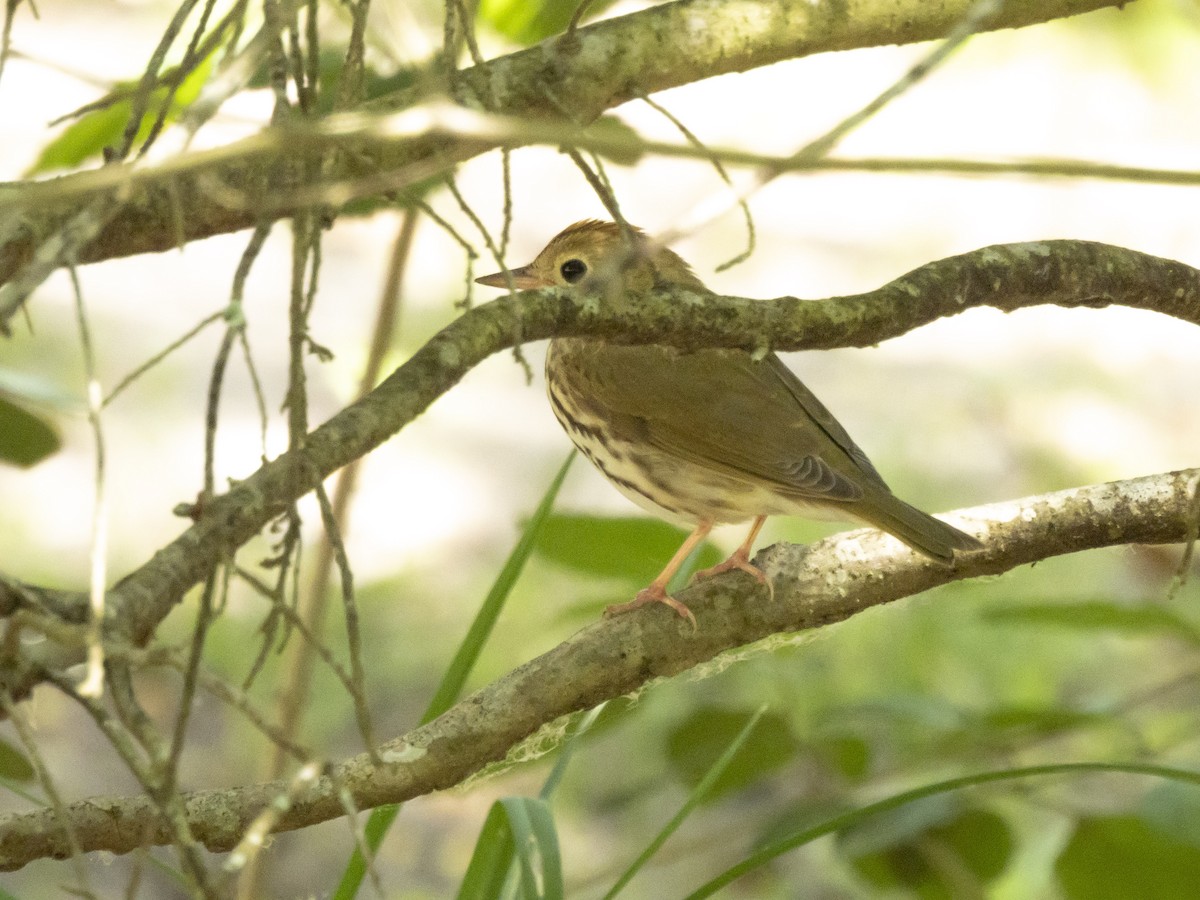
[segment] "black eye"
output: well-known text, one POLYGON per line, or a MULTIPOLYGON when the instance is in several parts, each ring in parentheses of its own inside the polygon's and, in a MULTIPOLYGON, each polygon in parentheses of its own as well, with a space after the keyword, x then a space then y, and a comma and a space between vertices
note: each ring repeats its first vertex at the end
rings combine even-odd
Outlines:
POLYGON ((560 267, 560 272, 563 278, 567 283, 572 284, 576 283, 582 279, 588 270, 587 265, 581 259, 573 258, 564 262, 560 267))

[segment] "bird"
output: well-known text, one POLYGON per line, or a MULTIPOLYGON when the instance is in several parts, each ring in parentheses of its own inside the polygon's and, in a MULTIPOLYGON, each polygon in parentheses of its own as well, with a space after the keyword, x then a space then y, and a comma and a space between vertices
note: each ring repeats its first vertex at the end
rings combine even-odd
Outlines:
MULTIPOLYGON (((662 345, 623 345, 589 337, 555 337, 549 343, 545 366, 547 393, 554 415, 577 447, 621 493, 649 512, 693 530, 659 575, 630 602, 607 607, 605 616, 617 615, 654 603, 663 603, 696 626, 695 614, 667 591, 669 581, 715 525, 752 522, 746 540, 724 561, 693 576, 702 579, 736 569, 747 573, 774 595, 771 582, 749 557, 767 516, 786 515, 855 520, 882 529, 938 564, 951 565, 957 552, 981 549, 979 540, 896 497, 867 457, 828 410, 775 353, 757 354, 735 349, 680 350, 662 345)), ((712 295, 680 256, 632 226, 588 219, 566 227, 527 265, 475 279, 481 285, 521 290, 560 287, 610 298, 672 285, 712 295)))

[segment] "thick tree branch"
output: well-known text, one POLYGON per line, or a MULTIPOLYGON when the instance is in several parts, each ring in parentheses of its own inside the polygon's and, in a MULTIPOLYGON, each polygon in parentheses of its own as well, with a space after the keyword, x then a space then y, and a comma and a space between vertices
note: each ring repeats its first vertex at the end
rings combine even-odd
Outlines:
MULTIPOLYGON (((560 38, 459 72, 454 86, 455 100, 470 106, 516 116, 566 119, 581 125, 637 95, 821 52, 932 40, 946 33, 971 7, 973 0, 846 0, 840 3, 798 3, 791 0, 679 0, 580 29, 570 38, 560 38)), ((268 158, 215 155, 213 165, 181 173, 167 165, 134 183, 78 193, 70 187, 90 174, 67 175, 55 182, 65 196, 56 200, 34 189, 26 199, 19 184, 5 186, 0 195, 8 240, 0 249, 0 285, 12 278, 44 241, 64 228, 86 204, 103 204, 98 233, 75 257, 85 262, 169 249, 188 241, 254 226, 262 220, 282 218, 311 203, 319 183, 362 181, 362 194, 376 191, 380 174, 389 173, 392 188, 427 178, 497 146, 495 141, 431 135, 382 147, 376 141, 346 142, 333 161, 324 146, 288 147, 268 158)), ((1008 0, 988 30, 1028 26, 1102 8, 1123 6, 1127 0, 1008 0)), ((427 97, 425 87, 374 101, 367 110, 392 111, 409 108, 427 97)))
MULTIPOLYGON (((108 633, 117 639, 142 645, 189 590, 293 503, 338 469, 390 439, 488 355, 518 343, 558 335, 594 335, 616 340, 673 344, 684 348, 731 347, 794 350, 872 345, 943 317, 984 305, 1008 311, 1043 304, 1093 308, 1117 304, 1155 311, 1200 325, 1200 272, 1184 264, 1120 248, 1089 242, 1051 241, 995 246, 928 264, 873 292, 816 302, 787 297, 769 302, 694 294, 676 289, 610 303, 557 290, 525 292, 480 306, 451 323, 371 392, 308 434, 302 450, 290 452, 268 463, 225 494, 205 502, 199 520, 110 590, 108 633)), ((2 661, 3 684, 19 698, 39 681, 36 662, 21 656, 2 661)), ((72 622, 86 622, 87 600, 54 595, 55 613, 72 622)), ((0 589, 0 613, 37 603, 36 591, 0 589)))
MULTIPOLYGON (((276 830, 294 830, 345 814, 336 787, 349 789, 359 809, 405 800, 458 783, 488 763, 500 759, 538 728, 561 717, 641 688, 654 678, 671 676, 709 660, 723 652, 778 634, 809 629, 841 621, 863 610, 954 581, 1005 572, 1023 564, 1061 554, 1126 543, 1183 542, 1194 527, 1194 502, 1200 471, 1195 469, 1054 493, 962 511, 948 517, 983 540, 986 549, 960 557, 953 568, 937 566, 878 531, 858 531, 809 546, 779 544, 762 551, 755 561, 774 581, 773 601, 743 573, 731 573, 690 587, 680 595, 697 616, 698 632, 661 605, 593 624, 555 648, 468 697, 435 720, 385 744, 378 752, 388 765, 374 767, 366 753, 346 761, 297 796, 276 830)), ((75 802, 66 809, 77 843, 86 851, 126 852, 147 843, 166 844, 173 835, 145 797, 104 797, 75 802)), ((185 794, 190 830, 211 850, 229 850, 263 808, 289 790, 283 781, 229 789, 185 794)), ((13 870, 36 858, 68 856, 71 848, 52 809, 0 817, 0 869, 13 870)))

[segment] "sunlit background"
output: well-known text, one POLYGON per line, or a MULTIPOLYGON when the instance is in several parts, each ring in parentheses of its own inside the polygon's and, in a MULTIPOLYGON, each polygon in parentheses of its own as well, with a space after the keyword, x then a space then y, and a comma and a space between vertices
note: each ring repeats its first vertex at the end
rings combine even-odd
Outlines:
MULTIPOLYGON (((1195 646, 1155 633, 1086 632, 997 621, 992 613, 1039 601, 1165 606, 1199 626, 1193 587, 1166 603, 1175 550, 1126 548, 1059 560, 878 610, 706 677, 656 686, 583 745, 562 788, 560 829, 573 896, 599 896, 687 793, 689 731, 713 708, 737 717, 767 702, 775 731, 754 757, 762 777, 705 809, 630 888, 630 897, 676 896, 718 869, 738 844, 838 795, 833 787, 876 777, 878 790, 1003 759, 1122 757, 1147 750, 1196 763, 1195 646), (1017 709, 1062 713, 1059 728, 1039 719, 971 744, 986 717, 1017 709)), ((1200 331, 1176 320, 1129 310, 1047 310, 970 312, 871 349, 789 355, 788 362, 844 423, 899 494, 932 512, 1198 465, 1200 331)), ((381 737, 412 728, 484 593, 570 446, 543 401, 542 344, 522 348, 536 375, 531 384, 508 353, 489 359, 410 427, 368 457, 345 530, 365 621, 370 699, 381 737)), ((674 245, 715 291, 742 296, 819 298, 868 291, 926 262, 990 244, 1054 238, 1097 240, 1200 265, 1196 189, 1073 179, 820 174, 782 176, 751 198, 757 248, 747 262, 716 273, 749 239, 735 207, 674 245)), ((1200 21, 1195 3, 1143 0, 1067 22, 974 37, 941 68, 847 138, 835 155, 1003 160, 1063 158, 1188 170, 1200 151, 1200 21)), ((36 384, 64 438, 63 450, 30 470, 0 467, 0 554, 8 576, 78 590, 87 584, 96 449, 82 412, 84 377, 71 283, 60 274, 43 287, 0 350, 0 369, 36 384)), ((200 489, 204 396, 220 331, 210 328, 135 383, 104 414, 111 582, 136 566, 188 524, 171 513, 200 489)), ((46 122, 96 98, 110 82, 137 77, 172 7, 161 3, 46 3, 17 13, 11 59, 0 83, 0 179, 18 180, 56 131, 46 122)), ((821 55, 669 91, 655 97, 708 145, 788 154, 818 136, 892 84, 931 48, 925 45, 821 55)), ((78 273, 105 388, 224 305, 247 234, 231 234, 161 254, 86 266, 78 273)), ((399 212, 341 219, 325 239, 313 337, 336 357, 309 365, 312 423, 322 422, 354 397, 399 212)), ((479 786, 408 803, 379 867, 391 897, 452 895, 488 805, 500 794, 535 793, 547 770, 544 763, 520 766, 479 786)), ((638 587, 628 579, 603 581, 535 556, 472 683, 477 686, 556 644, 638 587)), ((1014 849, 988 883, 988 897, 1048 897, 1053 865, 1083 791, 1055 785, 995 798, 990 808, 1014 849)), ((425 217, 419 224, 390 359, 394 367, 455 316, 472 277, 498 269, 485 255, 470 272, 459 241, 425 217)), ((605 211, 568 158, 549 147, 514 152, 512 266, 527 262, 564 225, 605 211)), ((270 415, 267 455, 283 450, 290 230, 278 223, 245 292, 249 334, 270 415)), ((607 172, 628 221, 665 233, 729 192, 709 163, 649 158, 607 172)), ((44 751, 66 799, 136 789, 79 711, 45 690, 31 704, 44 751)), ((248 726, 202 698, 184 771, 186 787, 220 787, 262 778, 265 750, 248 726)), ((331 891, 351 844, 345 821, 278 838, 267 858, 272 897, 331 891)), ((733 896, 793 897, 801 875, 817 897, 872 896, 872 873, 838 864, 831 840, 791 856, 733 896)), ((262 458, 258 412, 244 364, 231 367, 219 429, 219 483, 251 474, 262 458)), ((429 55, 441 41, 440 5, 376 3, 373 45, 378 68, 429 55)), ((213 632, 210 665, 240 680, 258 647, 262 602, 239 590, 213 632)), ((362 750, 348 699, 325 673, 305 729, 308 745, 330 760, 362 750)), ((558 504, 564 512, 627 516, 639 514, 581 460, 572 468, 558 504)), ((503 203, 499 155, 492 153, 464 165, 456 184, 482 220, 498 233, 503 203)), ((254 131, 270 112, 269 96, 241 96, 196 139, 204 147, 254 131)), ((682 141, 672 123, 636 101, 616 113, 650 139, 682 141)), ((17 897, 65 880, 58 863, 39 862, 4 880, 17 897)), ((818 538, 843 526, 773 520, 761 543, 818 538)), ((472 245, 484 243, 447 191, 431 194, 431 206, 472 245)), ((94 884, 121 889, 128 869, 91 863, 94 884)), ((1091 793, 1096 810, 1127 800, 1125 784, 1091 793)), ((270 663, 254 694, 268 708, 278 662, 270 663)), ((164 629, 177 640, 191 627, 186 605, 164 629)), ((481 26, 486 57, 513 48, 481 26)), ((270 552, 260 541, 243 552, 248 565, 270 552)), ((715 539, 728 550, 741 534, 726 528, 715 539)), ((169 710, 175 683, 166 676, 161 705, 169 710)), ((333 615, 332 642, 342 652, 340 616, 333 615)), ((303 506, 314 539, 319 517, 303 506)), ((473 303, 497 293, 474 286, 473 303)), ((609 15, 648 5, 621 3, 609 15)))

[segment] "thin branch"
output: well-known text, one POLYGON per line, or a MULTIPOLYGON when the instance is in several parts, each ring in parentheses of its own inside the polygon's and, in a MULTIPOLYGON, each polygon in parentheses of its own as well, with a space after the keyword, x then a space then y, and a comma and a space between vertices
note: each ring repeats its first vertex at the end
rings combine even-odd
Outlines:
MULTIPOLYGON (((950 0, 936 4, 915 0, 893 3, 800 4, 789 0, 758 0, 753 17, 745 15, 741 3, 679 0, 577 29, 567 37, 458 71, 463 96, 494 99, 493 111, 523 117, 555 116, 546 95, 545 84, 554 83, 554 97, 572 110, 577 121, 588 121, 641 93, 652 93, 725 73, 742 71, 819 52, 931 40, 947 34, 973 5, 972 0, 950 0)), ((51 183, 61 199, 54 203, 39 190, 18 198, 24 215, 14 237, 0 248, 0 281, 8 281, 31 260, 43 235, 59 233, 80 207, 79 184, 107 195, 114 185, 96 186, 95 175, 115 175, 124 194, 121 208, 88 223, 76 259, 85 262, 171 248, 177 243, 175 208, 185 208, 183 240, 192 240, 253 226, 266 208, 280 218, 308 205, 311 189, 326 182, 367 173, 423 170, 427 178, 497 146, 496 142, 433 136, 396 146, 356 147, 347 142, 332 171, 306 165, 294 146, 276 143, 265 160, 214 151, 212 166, 185 174, 160 166, 154 178, 137 183, 126 165, 68 176, 51 183)), ((1040 3, 1009 3, 991 28, 1023 27, 1107 7, 1120 7, 1126 0, 1044 0, 1040 3)), ((400 110, 419 102, 427 88, 422 85, 376 101, 363 109, 400 110)))
POLYGON ((53 826, 62 830, 61 838, 63 842, 78 884, 77 890, 85 897, 96 898, 82 855, 84 851, 76 837, 64 802, 39 748, 35 732, 26 718, 28 710, 13 701, 6 691, 0 691, 0 708, 12 723, 23 748, 27 754, 37 779, 50 802, 49 809, 53 814, 53 826))
MULTIPOLYGON (((1163 313, 1200 325, 1200 272, 1185 264, 1099 243, 1066 240, 994 246, 927 264, 877 290, 860 295, 813 301, 787 297, 768 302, 666 289, 628 299, 618 310, 561 288, 524 292, 474 308, 446 327, 370 393, 309 433, 301 446, 268 463, 224 494, 205 500, 196 523, 109 590, 110 632, 137 645, 145 642, 188 589, 203 580, 234 551, 331 474, 374 449, 407 425, 483 359, 514 344, 517 325, 526 342, 556 335, 589 335, 616 341, 668 344, 687 349, 703 347, 792 350, 873 345, 938 319, 984 305, 1006 311, 1044 304, 1091 308, 1120 304, 1163 313)), ((16 664, 10 687, 15 697, 24 696, 36 681, 35 673, 16 664)), ((84 620, 67 608, 68 620, 84 620)))
MULTIPOLYGON (((343 786, 358 809, 399 802, 455 784, 506 754, 545 724, 705 663, 722 653, 779 634, 815 628, 849 618, 863 610, 959 580, 997 574, 1051 556, 1128 543, 1182 542, 1189 532, 1191 505, 1200 470, 1191 470, 1091 486, 960 511, 946 517, 985 541, 985 549, 962 557, 953 568, 935 565, 879 531, 859 530, 808 546, 779 544, 762 551, 754 561, 774 581, 774 601, 763 603, 761 588, 742 573, 729 573, 688 588, 680 594, 701 623, 697 632, 666 608, 656 607, 592 624, 555 648, 467 697, 437 719, 377 748, 384 765, 375 767, 366 753, 340 763, 307 790, 294 791, 283 781, 184 795, 188 829, 212 851, 228 850, 242 840, 249 825, 277 798, 287 795, 292 803, 274 825, 279 830, 294 830, 344 815, 343 786)), ((64 809, 83 850, 125 853, 147 841, 166 843, 174 837, 148 797, 95 797, 64 809)), ((33 859, 69 853, 54 810, 0 816, 0 869, 16 869, 33 859)))
POLYGON ((92 529, 89 551, 89 600, 90 612, 86 675, 78 690, 83 696, 98 697, 103 693, 104 677, 104 663, 102 629, 105 613, 108 572, 108 511, 106 445, 102 418, 103 406, 103 393, 96 371, 96 361, 89 320, 76 267, 68 266, 71 283, 85 373, 88 416, 95 452, 94 465, 92 529))
MULTIPOLYGON (((941 64, 970 37, 987 28, 1004 6, 1003 0, 973 0, 944 38, 901 77, 873 99, 796 152, 788 161, 793 164, 825 158, 846 137, 926 77, 941 64)), ((733 204, 724 197, 716 198, 718 206, 702 203, 672 235, 672 239, 691 233, 721 215, 735 203, 745 204, 752 195, 789 169, 785 166, 768 166, 760 168, 751 184, 733 198, 733 204)), ((752 248, 720 264, 717 272, 733 267, 749 257, 752 248)))
MULTIPOLYGON (((997 161, 932 158, 815 158, 809 155, 772 155, 742 148, 716 147, 701 148, 689 143, 647 140, 626 129, 584 128, 571 124, 480 113, 435 100, 396 113, 360 112, 334 114, 318 121, 289 121, 224 147, 180 154, 157 165, 135 168, 111 166, 60 179, 20 184, 0 192, 0 211, 14 217, 71 203, 78 204, 122 190, 132 192, 162 190, 172 193, 171 236, 176 244, 187 238, 179 212, 185 199, 175 186, 196 179, 230 214, 242 214, 253 200, 256 218, 271 219, 316 205, 336 206, 358 198, 406 190, 426 179, 444 177, 462 160, 448 155, 387 163, 388 158, 433 142, 507 148, 535 145, 566 146, 627 160, 646 154, 768 169, 784 173, 844 171, 969 176, 988 175, 1062 177, 1187 186, 1200 185, 1200 174, 1193 170, 1163 169, 1068 159, 997 161), (299 178, 288 190, 256 197, 212 177, 213 170, 236 164, 266 163, 283 152, 294 155, 296 167, 311 154, 328 153, 356 145, 360 159, 370 158, 374 164, 347 173, 329 161, 318 176, 299 178)), ((93 229, 69 245, 78 248, 96 233, 93 229)), ((4 276, 4 247, 0 247, 0 279, 4 276)), ((0 305, 0 314, 11 316, 8 305, 0 305)))

